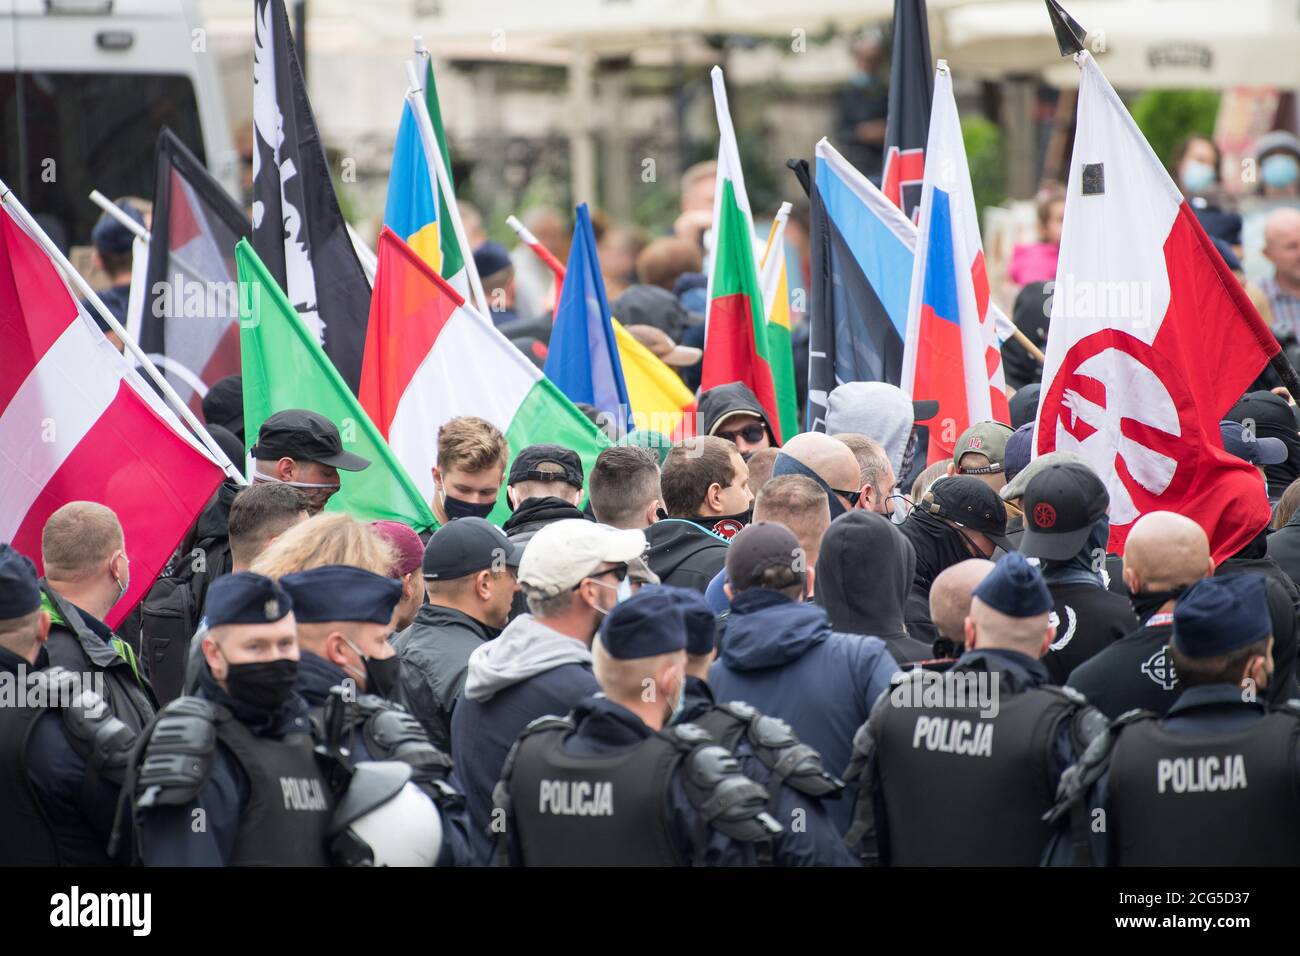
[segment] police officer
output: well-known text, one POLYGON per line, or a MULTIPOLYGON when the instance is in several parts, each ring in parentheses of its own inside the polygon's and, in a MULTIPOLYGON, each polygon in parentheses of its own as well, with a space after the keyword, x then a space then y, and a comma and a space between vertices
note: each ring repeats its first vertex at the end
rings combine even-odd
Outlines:
POLYGON ((822 799, 843 799, 844 783, 825 770, 819 752, 801 742, 786 722, 763 714, 741 700, 717 704, 707 681, 709 667, 716 656, 716 619, 704 596, 694 589, 662 586, 646 590, 645 594, 661 593, 670 598, 682 615, 686 636, 685 706, 675 723, 691 723, 706 730, 739 761, 743 773, 769 790, 768 812, 786 827, 775 841, 775 863, 784 866, 856 866, 858 862, 848 851, 822 799))
POLYGON ((348 789, 356 764, 366 761, 400 761, 412 767, 412 780, 437 806, 443 818, 442 865, 471 863, 464 799, 449 782, 452 766, 450 758, 431 744, 421 724, 394 699, 398 695, 397 656, 388 640, 389 626, 403 590, 401 581, 351 566, 329 565, 283 576, 278 583, 292 600, 300 653, 295 690, 308 704, 314 736, 332 758, 326 765, 332 791, 338 796, 348 789))
POLYGON ((1104 728, 1106 720, 1075 691, 1051 686, 1041 660, 1056 633, 1048 620, 1053 602, 1040 573, 1018 551, 1007 554, 973 591, 971 610, 965 624, 967 649, 952 668, 942 673, 916 669, 896 680, 894 688, 882 696, 854 740, 854 755, 846 775, 860 784, 854 821, 845 841, 868 862, 886 865, 1037 865, 1051 831, 1041 818, 1052 806, 1059 776, 1104 728))
POLYGON ((1300 732, 1300 704, 1294 701, 1270 709, 1265 691, 1273 678, 1272 635, 1265 578, 1257 574, 1207 578, 1192 585, 1175 604, 1170 654, 1182 692, 1162 719, 1148 711, 1131 711, 1118 718, 1061 780, 1061 799, 1051 818, 1062 826, 1049 849, 1047 862, 1131 866, 1297 865, 1300 861, 1300 772, 1297 743, 1300 732))
POLYGON ((94 866, 115 863, 106 851, 112 828, 112 816, 134 734, 110 713, 103 699, 90 687, 83 687, 81 676, 60 668, 51 668, 44 646, 52 623, 42 606, 36 569, 30 560, 7 544, 0 544, 0 679, 14 688, 12 703, 0 710, 0 866, 94 866))
POLYGON ((145 865, 184 866, 263 865, 324 865, 333 798, 315 755, 307 704, 295 690, 299 656, 292 600, 279 585, 259 574, 243 572, 216 579, 210 587, 199 694, 172 700, 144 732, 146 741, 128 779, 134 798, 137 852, 145 865))
POLYGON ((690 724, 668 725, 684 705, 686 643, 682 617, 670 597, 652 592, 632 596, 610 610, 593 645, 593 672, 605 692, 582 701, 569 717, 545 717, 530 723, 510 751, 497 786, 492 826, 497 839, 496 863, 531 866, 749 865, 771 861, 773 839, 783 829, 766 811, 768 791, 743 775, 735 758, 714 743, 707 732, 690 724))

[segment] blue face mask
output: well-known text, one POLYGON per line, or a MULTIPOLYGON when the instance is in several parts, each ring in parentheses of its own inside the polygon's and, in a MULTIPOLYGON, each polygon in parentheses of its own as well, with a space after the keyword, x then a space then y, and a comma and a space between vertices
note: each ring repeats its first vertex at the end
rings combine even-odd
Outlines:
POLYGON ((1300 166, 1295 157, 1283 154, 1275 154, 1265 159, 1261 164, 1260 168, 1261 178, 1266 185, 1275 188, 1283 188, 1294 184, 1300 176, 1300 166))
POLYGON ((1192 194, 1199 193, 1207 189, 1214 184, 1216 177, 1214 168, 1207 164, 1194 160, 1190 160, 1183 165, 1180 176, 1181 183, 1185 191, 1192 194))

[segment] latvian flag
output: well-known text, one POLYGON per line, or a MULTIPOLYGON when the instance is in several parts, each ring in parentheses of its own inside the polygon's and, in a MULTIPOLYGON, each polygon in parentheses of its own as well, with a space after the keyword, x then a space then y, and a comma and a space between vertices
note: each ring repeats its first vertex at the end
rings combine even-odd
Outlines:
POLYGON ((198 514, 222 480, 223 473, 128 362, 80 309, 43 250, 6 212, 0 214, 0 369, 0 539, 6 541, 41 565, 41 532, 50 514, 71 501, 95 501, 112 509, 120 520, 131 565, 130 586, 105 619, 110 628, 120 622, 147 591, 198 514))
POLYGON ((957 438, 970 424, 990 420, 1010 422, 996 321, 990 308, 988 284, 971 183, 950 74, 941 60, 936 76, 909 307, 901 386, 914 400, 938 400, 940 412, 928 423, 930 437, 927 461, 931 464, 950 457, 957 438))

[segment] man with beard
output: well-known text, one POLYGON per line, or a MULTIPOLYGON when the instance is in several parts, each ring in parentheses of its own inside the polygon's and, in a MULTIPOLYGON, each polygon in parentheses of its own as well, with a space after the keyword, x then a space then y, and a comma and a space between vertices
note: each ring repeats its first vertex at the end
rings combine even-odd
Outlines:
POLYGON ((1105 562, 1109 525, 1106 513, 1110 499, 1104 484, 1086 464, 1065 463, 1050 465, 1029 481, 1023 498, 1025 527, 1019 550, 1028 557, 1038 559, 1053 600, 1052 621, 1058 632, 1043 660, 1054 684, 1064 684, 1073 669, 1139 626, 1127 599, 1106 589, 1101 572, 1105 562))
POLYGON ((254 462, 253 482, 266 481, 280 482, 302 490, 310 515, 321 513, 330 498, 341 488, 339 470, 358 472, 370 467, 370 460, 344 450, 338 427, 322 415, 305 409, 290 409, 272 414, 260 426, 257 443, 249 450, 254 462))
POLYGON ((833 521, 822 540, 815 590, 817 603, 826 608, 833 631, 877 636, 884 641, 894 659, 901 665, 932 658, 932 644, 914 639, 908 634, 905 623, 905 607, 915 573, 916 553, 909 539, 884 516, 863 511, 852 511, 833 521))
POLYGON ((1253 435, 1260 438, 1278 438, 1285 444, 1288 454, 1285 461, 1263 465, 1270 504, 1275 504, 1292 481, 1300 476, 1300 441, 1295 410, 1283 398, 1268 391, 1255 391, 1245 394, 1225 417, 1229 420, 1242 423, 1253 422, 1253 435))
POLYGON ((1005 510, 997 494, 984 482, 973 476, 942 476, 921 497, 900 529, 913 545, 916 556, 916 568, 906 606, 905 621, 908 635, 930 645, 938 636, 929 614, 929 590, 936 576, 948 567, 969 558, 991 558, 999 547, 1006 551, 1015 550, 1005 536, 1006 526, 1005 510))
POLYGON ((733 442, 741 455, 746 461, 758 450, 779 447, 763 408, 752 391, 741 382, 733 382, 709 389, 701 394, 699 402, 699 414, 703 433, 733 442))
POLYGON ((1155 511, 1138 517, 1126 538, 1122 575, 1132 595, 1130 601, 1142 626, 1072 670, 1067 684, 1078 690, 1111 720, 1132 709, 1142 709, 1163 716, 1182 690, 1167 649, 1172 633, 1174 603, 1190 585, 1214 573, 1207 536, 1195 521, 1173 512, 1155 511))

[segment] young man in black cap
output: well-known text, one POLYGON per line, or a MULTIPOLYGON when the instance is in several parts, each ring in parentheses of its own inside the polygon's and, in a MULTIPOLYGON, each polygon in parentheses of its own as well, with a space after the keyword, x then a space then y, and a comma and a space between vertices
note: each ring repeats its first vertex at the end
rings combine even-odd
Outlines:
POLYGON ((681 613, 671 595, 649 591, 624 601, 607 615, 593 644, 593 666, 602 693, 581 701, 569 717, 551 717, 531 723, 515 743, 505 761, 494 799, 498 817, 496 863, 526 866, 746 866, 773 860, 773 840, 783 829, 766 811, 768 791, 744 776, 736 760, 693 724, 670 725, 685 703, 686 634, 681 613))
POLYGON ((305 409, 291 409, 274 413, 261 424, 257 443, 249 450, 255 461, 254 481, 278 481, 302 490, 311 515, 323 510, 328 501, 341 488, 339 470, 359 472, 371 465, 368 459, 344 450, 338 427, 322 415, 305 409))
POLYGON ((880 700, 854 740, 854 756, 845 778, 859 785, 853 825, 845 840, 870 864, 901 866, 1031 866, 1037 864, 1051 831, 1040 817, 1052 807, 1059 776, 1105 727, 1105 719, 1076 693, 1051 686, 1041 660, 1056 631, 1049 622, 1051 597, 1039 571, 1017 552, 1005 555, 975 589, 965 629, 967 651, 943 674, 917 669, 908 673, 880 700))
POLYGON ((52 621, 42 606, 37 574, 33 562, 7 544, 0 544, 0 684, 9 685, 9 704, 0 708, 0 837, 0 866, 105 866, 117 862, 107 852, 119 790, 135 734, 112 715, 93 686, 83 686, 82 676, 60 668, 50 669, 45 646, 52 621))
MULTIPOLYGON (((824 607, 810 602, 815 577, 793 532, 779 524, 763 522, 750 526, 736 536, 727 555, 728 595, 732 599, 719 658, 710 668, 710 681, 719 700, 740 700, 789 723, 800 738, 823 755, 830 772, 839 774, 848 761, 853 734, 866 718, 877 697, 886 691, 898 668, 883 642, 877 637, 834 632, 824 607)), ((841 832, 847 829, 852 802, 842 799, 827 806, 841 832)))
POLYGON ((1047 466, 1027 483, 1023 499, 1024 529, 1019 551, 1039 560, 1053 600, 1053 621, 1058 633, 1044 662, 1054 683, 1064 684, 1074 668, 1140 626, 1127 599, 1108 590, 1103 574, 1107 552, 1109 495, 1104 484, 1088 466, 1069 462, 1047 466))
POLYGON ((916 556, 915 573, 905 612, 905 622, 909 636, 931 644, 938 636, 929 615, 929 593, 933 580, 946 568, 970 558, 992 558, 998 548, 1008 551, 1014 550, 1006 536, 1006 514, 1001 501, 988 485, 975 476, 958 475, 939 478, 914 506, 900 529, 912 543, 916 556))
POLYGON ((463 518, 442 527, 431 537, 425 549, 422 570, 428 597, 411 627, 399 634, 393 642, 398 654, 404 703, 422 724, 435 746, 451 753, 451 721, 453 710, 464 688, 470 655, 477 647, 499 635, 508 622, 514 595, 520 590, 516 575, 523 548, 511 542, 502 530, 481 518, 463 518))
POLYGON ((219 578, 208 591, 208 630, 202 643, 205 661, 198 696, 178 698, 162 710, 127 780, 134 798, 137 851, 145 866, 326 865, 326 837, 334 802, 328 783, 317 762, 307 704, 295 690, 300 658, 292 600, 284 589, 264 576, 245 571, 219 578), (193 826, 196 819, 205 820, 202 829, 193 826))
POLYGON ((1183 690, 1162 719, 1143 711, 1130 711, 1110 726, 1108 748, 1092 752, 1071 773, 1053 816, 1061 826, 1046 854, 1048 863, 1136 866, 1300 865, 1300 800, 1297 796, 1299 710, 1293 702, 1271 710, 1261 699, 1273 676, 1272 635, 1264 578, 1247 574, 1224 578, 1210 578, 1191 585, 1174 606, 1170 656, 1183 690), (1088 824, 1103 819, 1104 829, 1088 824))
POLYGON ((1068 682, 1111 720, 1134 708, 1163 716, 1182 691, 1169 651, 1175 602, 1190 586, 1215 572, 1207 537, 1202 527, 1188 517, 1170 512, 1157 511, 1144 514, 1135 521, 1125 541, 1122 575, 1131 595, 1129 600, 1141 627, 1109 645, 1071 671, 1068 682))
POLYGON ((537 444, 521 449, 512 462, 506 482, 508 499, 513 512, 502 527, 511 540, 522 547, 545 525, 557 520, 588 517, 577 507, 582 498, 583 486, 582 462, 576 452, 558 444, 537 444))

